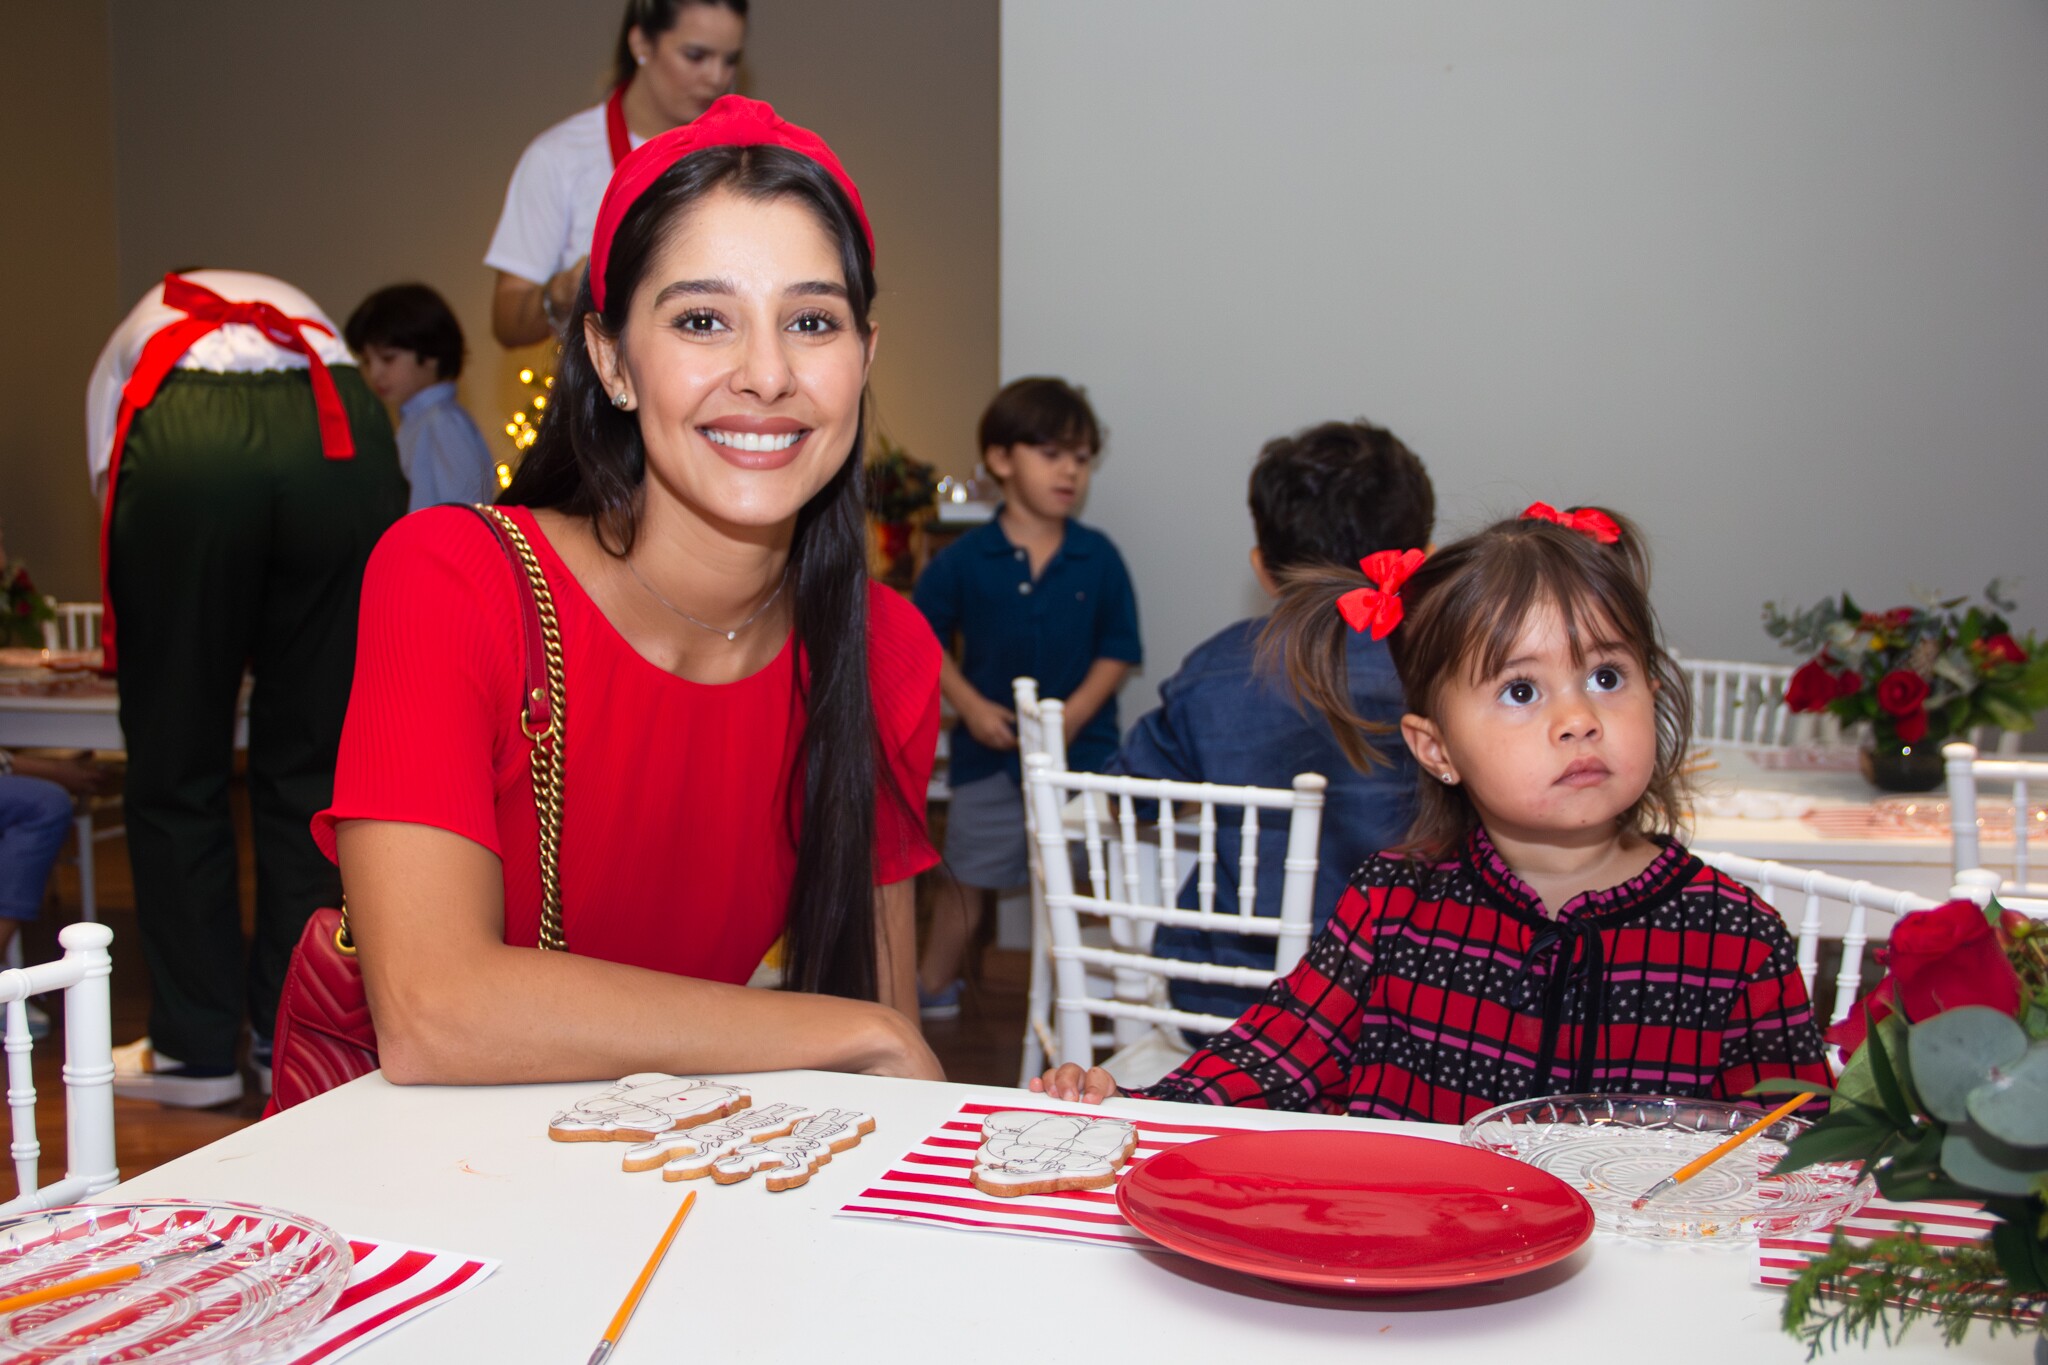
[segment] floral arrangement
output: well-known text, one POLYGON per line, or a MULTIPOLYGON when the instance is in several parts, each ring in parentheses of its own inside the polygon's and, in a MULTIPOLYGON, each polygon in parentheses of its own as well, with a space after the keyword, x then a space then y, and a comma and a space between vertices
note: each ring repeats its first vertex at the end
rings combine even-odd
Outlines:
POLYGON ((1985 607, 1957 598, 1877 612, 1863 612, 1847 594, 1786 615, 1771 602, 1764 605, 1765 630, 1786 647, 1811 656, 1792 676, 1785 699, 1790 709, 1801 712, 1829 711, 1845 721, 1869 721, 1878 744, 1936 743, 1984 724, 2010 730, 2030 729, 2034 713, 2048 706, 2048 660, 2034 635, 2015 636, 2002 613, 2016 610, 1995 581, 1984 590, 1985 607))
POLYGON ((938 474, 933 466, 916 459, 900 446, 884 437, 879 437, 876 454, 865 465, 867 510, 876 522, 884 526, 906 525, 922 514, 934 510, 938 487, 938 474))
MULTIPOLYGON (((2039 1330, 2034 1317, 2048 1308, 2048 1203, 2048 927, 2017 913, 1958 900, 1900 918, 1884 956, 1887 975, 1828 1036, 1851 1056, 1831 1093, 1828 1114, 1789 1143, 1779 1174, 1822 1162, 1858 1160, 1889 1200, 1974 1200, 2001 1221, 1988 1242, 1946 1247, 1922 1239, 1916 1227, 1866 1244, 1836 1234, 1829 1251, 1809 1264, 1790 1286, 1782 1322, 1816 1354, 1824 1347, 1881 1336, 1888 1344, 1913 1321, 1933 1317, 1950 1345, 1960 1342, 1975 1317, 2014 1333, 2039 1330)), ((1818 1088, 1786 1077, 1763 1083, 1759 1092, 1818 1088)))
POLYGON ((44 641, 41 624, 55 616, 47 598, 37 589, 24 564, 7 562, 0 550, 0 595, 0 646, 42 647, 44 641))

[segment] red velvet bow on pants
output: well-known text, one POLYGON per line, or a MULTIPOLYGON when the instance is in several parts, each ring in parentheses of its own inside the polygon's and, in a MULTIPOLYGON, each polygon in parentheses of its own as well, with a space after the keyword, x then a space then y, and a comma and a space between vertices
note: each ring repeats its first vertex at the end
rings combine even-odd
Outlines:
POLYGON ((101 527, 100 562, 102 576, 104 672, 116 670, 116 625, 109 578, 111 524, 123 447, 135 414, 150 403, 172 370, 197 340, 233 323, 255 327, 279 348, 307 357, 323 452, 328 460, 352 459, 355 445, 345 409, 330 371, 303 332, 308 327, 331 337, 331 329, 315 319, 289 317, 270 303, 229 301, 210 289, 172 273, 164 277, 163 304, 188 315, 164 326, 147 341, 123 390, 109 458, 101 527))

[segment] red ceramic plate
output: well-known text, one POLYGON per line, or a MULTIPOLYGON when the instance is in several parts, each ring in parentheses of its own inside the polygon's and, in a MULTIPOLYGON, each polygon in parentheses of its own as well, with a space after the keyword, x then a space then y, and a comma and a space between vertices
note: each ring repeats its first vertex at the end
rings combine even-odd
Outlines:
POLYGON ((1554 1176, 1517 1160, 1443 1141, 1363 1132, 1299 1130, 1220 1136, 1160 1152, 1120 1181, 1116 1202, 1127 1221, 1163 1246, 1228 1269, 1311 1288, 1358 1292, 1416 1291, 1471 1284, 1513 1276, 1553 1264, 1583 1244, 1594 1228, 1594 1213, 1582 1195, 1554 1176))

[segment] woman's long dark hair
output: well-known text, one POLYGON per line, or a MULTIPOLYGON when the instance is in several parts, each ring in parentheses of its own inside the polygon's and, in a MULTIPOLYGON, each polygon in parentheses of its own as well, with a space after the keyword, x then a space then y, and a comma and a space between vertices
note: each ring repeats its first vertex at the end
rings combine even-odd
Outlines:
POLYGON ((706 4, 728 9, 744 21, 748 15, 748 0, 628 0, 622 19, 614 55, 613 87, 622 86, 633 80, 638 64, 630 44, 630 33, 637 27, 650 41, 673 28, 683 10, 694 4, 706 4))
MULTIPOLYGON (((880 762, 868 667, 868 590, 862 464, 864 411, 843 464, 798 513, 788 566, 794 625, 797 704, 808 713, 801 757, 803 782, 797 849, 785 931, 784 978, 791 989, 875 999, 878 979, 873 900, 875 812, 880 762)), ((596 314, 596 325, 613 338, 621 336, 635 295, 660 248, 698 202, 719 188, 753 199, 790 198, 810 208, 839 249, 856 331, 866 339, 875 286, 868 244, 851 205, 827 172, 801 154, 773 146, 707 148, 683 159, 662 175, 628 212, 614 237, 606 273, 608 309, 596 314)), ((587 273, 562 348, 548 421, 499 502, 555 509, 591 520, 599 544, 615 557, 630 554, 639 530, 645 452, 636 415, 614 409, 589 353, 583 323, 593 312, 587 273)))

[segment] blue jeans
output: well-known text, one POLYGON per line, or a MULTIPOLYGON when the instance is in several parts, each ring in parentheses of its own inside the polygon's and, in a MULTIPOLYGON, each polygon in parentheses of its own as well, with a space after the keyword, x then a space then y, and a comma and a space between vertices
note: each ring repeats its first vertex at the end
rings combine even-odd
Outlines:
POLYGON ((40 778, 0 775, 0 918, 23 921, 37 918, 43 899, 47 878, 74 818, 73 800, 61 785, 40 778))

